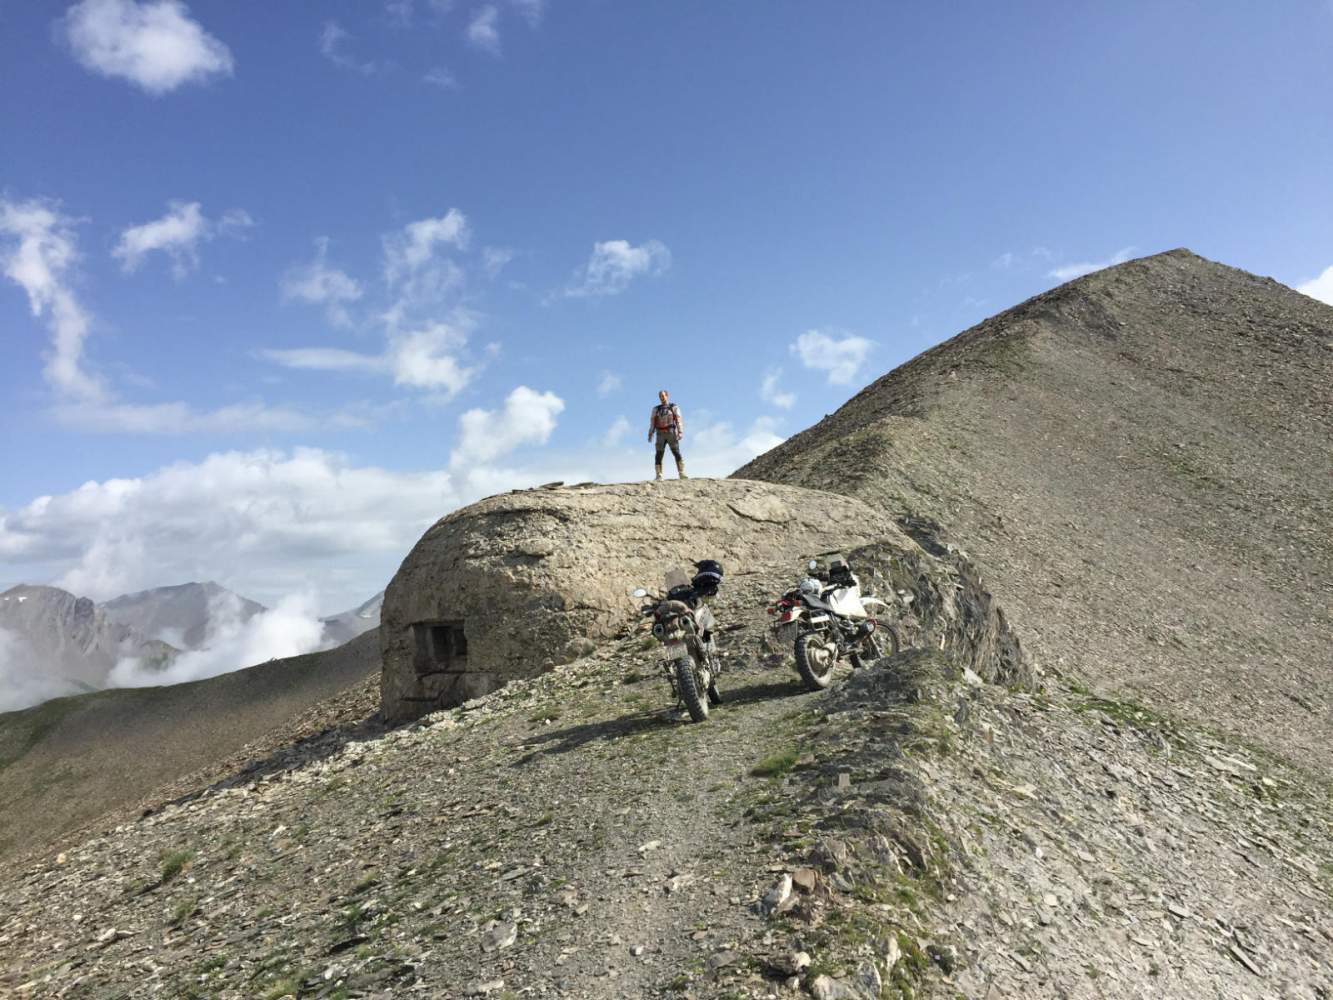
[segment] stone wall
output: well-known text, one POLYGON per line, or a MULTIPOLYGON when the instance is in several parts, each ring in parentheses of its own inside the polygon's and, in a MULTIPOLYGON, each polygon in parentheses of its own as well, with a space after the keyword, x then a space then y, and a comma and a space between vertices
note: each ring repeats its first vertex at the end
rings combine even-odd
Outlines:
POLYGON ((663 482, 545 488, 492 497, 442 518, 419 540, 387 588, 382 615, 382 705, 387 720, 402 721, 485 694, 512 678, 535 675, 589 651, 596 639, 620 633, 632 620, 637 603, 627 595, 634 586, 658 587, 667 568, 705 558, 721 559, 728 575, 744 573, 748 565, 789 561, 794 571, 804 556, 883 540, 917 548, 884 514, 853 498, 799 488, 739 480, 672 480, 663 482))

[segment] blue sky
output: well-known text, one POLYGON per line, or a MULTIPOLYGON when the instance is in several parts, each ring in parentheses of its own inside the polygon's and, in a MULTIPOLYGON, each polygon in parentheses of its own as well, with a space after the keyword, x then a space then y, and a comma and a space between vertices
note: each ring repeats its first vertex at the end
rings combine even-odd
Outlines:
POLYGON ((412 542, 437 515, 491 492, 558 478, 622 479, 652 474, 644 427, 655 390, 666 385, 685 411, 690 471, 718 476, 832 410, 869 380, 971 324, 1072 275, 1116 260, 1180 246, 1333 299, 1333 5, 1319 2, 1050 4, 464 2, 190 2, 0 3, 0 336, 4 337, 0 582, 54 582, 94 597, 189 579, 214 579, 265 602, 309 590, 323 611, 341 610, 383 586, 412 542))

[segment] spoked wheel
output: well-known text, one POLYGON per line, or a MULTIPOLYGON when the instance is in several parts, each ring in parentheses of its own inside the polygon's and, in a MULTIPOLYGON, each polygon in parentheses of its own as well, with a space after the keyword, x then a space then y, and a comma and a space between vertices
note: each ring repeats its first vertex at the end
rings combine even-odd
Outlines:
POLYGON ((675 663, 677 693, 684 704, 693 722, 702 722, 708 718, 709 710, 708 702, 701 692, 692 660, 687 657, 683 657, 675 663))
POLYGON ((836 645, 826 641, 821 633, 807 632, 797 637, 795 645, 795 658, 797 669, 806 687, 813 692, 827 688, 831 681, 838 658, 836 645))
POLYGON ((880 624, 862 644, 859 650, 850 654, 850 661, 853 667, 858 669, 872 664, 883 658, 895 656, 900 651, 900 639, 894 625, 880 624))

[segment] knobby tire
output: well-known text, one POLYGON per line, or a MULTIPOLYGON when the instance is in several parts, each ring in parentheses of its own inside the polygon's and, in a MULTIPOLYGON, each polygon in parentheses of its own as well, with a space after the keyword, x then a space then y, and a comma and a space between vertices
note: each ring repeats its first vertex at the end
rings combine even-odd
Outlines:
POLYGON ((819 632, 806 632, 797 637, 795 644, 795 660, 798 672, 807 688, 812 691, 818 691, 827 688, 832 679, 837 662, 836 654, 830 655, 827 669, 821 674, 812 660, 810 647, 814 646, 821 650, 825 645, 824 637, 819 632))
POLYGON ((697 682, 693 662, 688 658, 683 657, 675 662, 677 693, 684 704, 693 722, 702 722, 708 718, 709 710, 707 701, 700 691, 697 682))

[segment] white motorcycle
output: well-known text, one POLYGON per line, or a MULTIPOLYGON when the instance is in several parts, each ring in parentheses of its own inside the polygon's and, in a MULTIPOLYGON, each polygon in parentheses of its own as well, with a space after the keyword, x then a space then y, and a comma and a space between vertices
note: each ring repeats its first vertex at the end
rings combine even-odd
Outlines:
POLYGON ((808 563, 809 574, 768 610, 776 619, 774 629, 795 628, 795 659, 797 670, 807 688, 813 691, 826 688, 831 681, 835 667, 845 654, 856 669, 899 651, 900 639, 894 626, 876 616, 888 611, 890 605, 879 598, 862 594, 859 581, 841 554, 829 554, 826 570, 815 558, 808 563))

